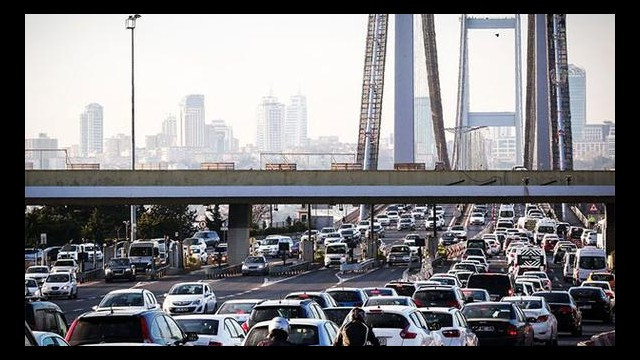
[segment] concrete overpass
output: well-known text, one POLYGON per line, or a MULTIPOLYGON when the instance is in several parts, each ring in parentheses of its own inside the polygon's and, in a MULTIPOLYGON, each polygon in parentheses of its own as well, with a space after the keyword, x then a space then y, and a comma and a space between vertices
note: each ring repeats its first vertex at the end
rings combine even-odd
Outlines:
POLYGON ((529 202, 568 203, 595 202, 607 204, 607 249, 613 249, 615 222, 615 172, 607 171, 414 171, 276 171, 244 170, 228 171, 186 170, 25 170, 25 205, 90 205, 139 204, 229 204, 229 263, 240 263, 248 254, 252 204, 316 203, 327 204, 352 203, 356 204, 405 203, 474 203, 529 202))

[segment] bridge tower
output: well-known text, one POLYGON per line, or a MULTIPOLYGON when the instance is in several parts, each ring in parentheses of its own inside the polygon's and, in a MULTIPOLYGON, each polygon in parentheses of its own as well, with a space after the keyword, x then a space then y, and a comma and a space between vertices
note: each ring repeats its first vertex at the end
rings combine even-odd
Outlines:
MULTIPOLYGON (((463 14, 461 18, 461 33, 458 90, 456 124, 456 128, 461 129, 480 126, 515 126, 516 140, 516 156, 517 162, 522 161, 522 146, 523 142, 522 135, 521 102, 522 102, 521 87, 522 79, 520 41, 520 14, 507 18, 474 18, 463 14), (468 31, 475 29, 514 29, 515 33, 515 112, 469 112, 469 72, 468 49, 468 31)), ((471 141, 472 137, 469 132, 457 131, 455 134, 453 167, 457 169, 470 169, 472 163, 471 156, 473 155, 471 141)))

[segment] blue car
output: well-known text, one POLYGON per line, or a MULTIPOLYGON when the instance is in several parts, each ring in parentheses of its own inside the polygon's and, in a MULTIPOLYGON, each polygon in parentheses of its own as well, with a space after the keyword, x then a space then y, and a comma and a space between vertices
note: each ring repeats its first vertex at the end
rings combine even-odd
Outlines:
POLYGON ((327 289, 326 292, 330 294, 334 299, 339 307, 349 306, 352 307, 361 307, 365 304, 368 299, 368 297, 364 290, 360 288, 352 288, 343 287, 339 288, 335 288, 327 289))

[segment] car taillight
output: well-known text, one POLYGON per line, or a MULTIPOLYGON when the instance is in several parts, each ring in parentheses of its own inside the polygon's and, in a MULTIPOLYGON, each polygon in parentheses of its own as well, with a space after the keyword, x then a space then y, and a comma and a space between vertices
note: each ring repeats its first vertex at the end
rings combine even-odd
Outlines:
POLYGON ((513 296, 514 294, 514 290, 513 288, 509 288, 508 291, 509 296, 513 296))
POLYGON ((570 306, 564 306, 559 308, 559 312, 562 314, 568 314, 572 312, 570 306))
POLYGON ((65 339, 68 342, 70 342, 71 337, 78 322, 78 319, 76 318, 71 325, 66 334, 65 339))
POLYGON ((548 320, 548 315, 542 315, 537 318, 536 322, 540 323, 545 322, 548 320))
POLYGON ((423 304, 421 300, 413 298, 414 301, 418 307, 423 307, 423 304))
POLYGON ((246 334, 249 331, 248 320, 244 322, 243 322, 241 326, 242 328, 245 332, 246 334))
POLYGON ((510 336, 517 336, 518 334, 517 327, 511 324, 509 324, 507 330, 507 335, 510 336))
POLYGON ((215 341, 210 341, 208 344, 208 346, 223 346, 223 343, 215 341))
POLYGON ((403 339, 415 339, 417 335, 417 333, 411 332, 407 329, 409 329, 409 325, 407 325, 400 333, 400 337, 403 339))
POLYGON ((459 309, 460 307, 460 305, 458 301, 454 300, 451 300, 447 301, 447 306, 450 307, 454 307, 459 309))
POLYGON ((444 330, 442 331, 442 335, 445 337, 459 337, 460 335, 460 334, 459 330, 455 329, 451 330, 444 330))
POLYGON ((148 328, 147 323, 144 317, 141 317, 140 320, 140 326, 141 324, 143 342, 146 343, 151 343, 153 342, 150 337, 148 328))

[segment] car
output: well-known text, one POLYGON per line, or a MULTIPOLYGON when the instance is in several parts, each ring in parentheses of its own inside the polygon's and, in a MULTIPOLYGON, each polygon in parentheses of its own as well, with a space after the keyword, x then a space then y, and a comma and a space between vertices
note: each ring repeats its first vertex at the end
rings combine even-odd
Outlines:
POLYGON ((333 232, 325 235, 324 238, 323 243, 326 248, 329 244, 340 243, 342 239, 342 236, 337 232, 333 232))
POLYGON ((79 244, 66 244, 58 251, 56 260, 68 259, 72 259, 76 261, 79 261, 79 255, 82 251, 82 246, 79 244))
POLYGON ((475 260, 480 262, 480 264, 484 266, 486 272, 487 271, 489 270, 489 265, 485 257, 481 256, 474 255, 470 255, 465 258, 464 261, 468 261, 475 260))
POLYGON ((188 238, 183 240, 182 244, 184 253, 189 254, 196 257, 200 262, 203 265, 207 264, 208 262, 207 244, 203 238, 188 238))
POLYGON ((342 307, 338 306, 336 307, 324 308, 323 310, 327 319, 332 321, 336 324, 342 324, 345 320, 347 316, 351 311, 355 307, 348 307, 350 306, 342 307))
POLYGON ((337 231, 338 232, 342 234, 342 231, 345 230, 356 230, 356 226, 354 224, 348 223, 342 223, 337 231))
POLYGON ((393 280, 385 284, 384 288, 391 288, 395 290, 398 295, 412 296, 417 289, 418 288, 414 282, 393 280))
POLYGON ((610 299, 602 288, 598 287, 584 286, 578 287, 571 287, 568 292, 574 299, 581 312, 584 319, 591 319, 602 320, 604 323, 609 324, 613 322, 613 306, 610 299))
POLYGON ((409 246, 403 245, 393 245, 389 250, 387 257, 387 263, 390 267, 396 264, 407 264, 412 261, 418 261, 418 256, 413 254, 409 246))
POLYGON ((468 278, 475 272, 465 271, 457 271, 455 274, 456 278, 457 277, 460 282, 462 286, 465 286, 468 280, 468 278))
POLYGON ((451 308, 451 307, 460 309, 465 305, 466 299, 458 286, 449 287, 451 286, 436 286, 434 287, 423 287, 416 290, 412 297, 415 303, 420 307, 444 307, 451 308))
POLYGON ((226 243, 220 243, 213 248, 209 257, 217 264, 223 264, 228 262, 228 244, 226 243))
POLYGON ((534 340, 543 342, 547 345, 552 346, 558 346, 558 337, 557 320, 551 311, 551 309, 543 297, 535 296, 515 296, 513 297, 506 297, 502 298, 501 302, 509 302, 517 305, 523 310, 529 321, 532 324, 534 332, 534 340))
POLYGON ((114 343, 121 345, 125 343, 152 343, 162 345, 182 345, 198 339, 198 335, 194 333, 185 333, 173 318, 162 311, 157 309, 128 309, 115 312, 105 311, 84 313, 77 317, 71 325, 65 337, 66 341, 72 346, 97 344, 114 343))
POLYGON ((28 277, 25 276, 25 284, 28 293, 25 293, 25 297, 32 298, 39 298, 41 295, 40 288, 38 284, 35 279, 28 277))
POLYGON ((326 292, 330 294, 333 297, 337 304, 337 306, 353 306, 357 307, 362 306, 367 302, 368 296, 361 288, 336 287, 334 288, 326 289, 326 292))
POLYGON ((467 233, 463 225, 461 225, 457 224, 459 225, 454 225, 449 228, 449 232, 451 232, 455 234, 455 236, 465 241, 467 240, 467 233))
POLYGON ((33 333, 30 328, 26 321, 25 322, 25 346, 38 346, 38 344, 34 337, 33 333))
POLYGON ((546 252, 552 252, 557 243, 560 241, 558 235, 554 233, 552 234, 544 234, 542 238, 541 246, 544 250, 546 252))
POLYGON ((534 289, 534 291, 541 291, 548 290, 550 289, 545 289, 544 283, 543 283, 542 279, 539 278, 535 276, 526 276, 520 275, 515 277, 515 282, 526 282, 531 283, 534 289))
POLYGON ((39 284, 37 285, 42 285, 49 274, 49 267, 47 266, 29 266, 26 270, 25 274, 25 278, 28 277, 33 279, 39 284))
POLYGON ((487 290, 490 295, 491 300, 494 301, 498 300, 505 296, 512 296, 514 292, 513 284, 510 277, 506 274, 494 273, 485 273, 481 274, 474 274, 470 276, 466 287, 473 288, 481 288, 487 290))
POLYGON ((546 301, 557 320, 558 324, 558 331, 570 331, 573 336, 581 336, 583 331, 582 322, 582 314, 570 293, 566 291, 542 291, 538 292, 535 292, 531 295, 543 297, 546 301))
POLYGON ((301 300, 310 299, 316 301, 323 309, 329 307, 334 307, 338 306, 337 304, 331 295, 325 292, 293 292, 288 294, 283 298, 288 299, 303 299, 301 300))
POLYGON ((341 243, 334 243, 326 246, 325 251, 324 261, 325 267, 329 267, 333 265, 340 265, 346 263, 349 253, 349 249, 347 244, 341 243))
POLYGON ((111 258, 105 267, 104 271, 105 273, 105 282, 110 282, 116 279, 125 279, 129 281, 136 281, 136 268, 135 266, 128 257, 121 257, 119 258, 111 258))
POLYGON ((415 221, 411 218, 402 218, 397 222, 396 229, 399 231, 408 230, 415 231, 415 221))
POLYGON ((581 237, 582 245, 585 246, 596 246, 597 244, 597 235, 596 231, 587 229, 585 229, 582 233, 581 237))
MULTIPOLYGON (((337 337, 339 330, 338 326, 332 320, 309 318, 291 318, 289 321, 290 330, 289 332, 288 341, 294 345, 317 346, 332 346, 337 337)), ((245 341, 243 342, 243 346, 256 346, 259 342, 267 337, 270 320, 256 323, 247 334, 245 341)))
POLYGON ((517 305, 506 302, 475 302, 466 305, 462 311, 466 319, 469 326, 479 339, 479 346, 505 346, 509 345, 532 346, 534 342, 534 333, 533 326, 529 323, 525 314, 517 305))
POLYGON ((87 257, 89 262, 93 262, 95 256, 95 260, 99 262, 102 261, 104 256, 100 246, 92 243, 84 243, 83 245, 82 243, 83 252, 87 253, 87 257))
POLYGON ((575 265, 576 252, 567 252, 564 254, 563 263, 563 277, 565 282, 571 282, 573 278, 573 276, 575 265))
POLYGON ((227 300, 220 306, 216 312, 216 315, 227 315, 233 317, 240 325, 247 321, 253 308, 257 305, 265 301, 265 299, 235 299, 231 300, 227 300))
POLYGON ((407 296, 373 296, 368 298, 368 299, 364 306, 390 305, 396 305, 413 307, 417 307, 416 303, 415 303, 411 297, 407 296))
POLYGON ((173 318, 184 331, 198 334, 198 339, 188 343, 195 346, 240 346, 245 338, 245 332, 237 321, 232 317, 227 315, 197 314, 195 315, 181 315, 173 316, 173 318))
POLYGON ((207 248, 212 248, 216 246, 220 243, 221 240, 218 233, 215 231, 208 230, 204 230, 202 231, 198 231, 193 234, 191 238, 201 239, 204 240, 205 244, 207 248))
POLYGON ((574 281, 574 285, 578 285, 583 281, 587 279, 592 272, 606 272, 607 268, 607 264, 606 260, 607 256, 605 250, 590 246, 577 249, 576 256, 576 263, 573 276, 574 281))
MULTIPOLYGON (((42 297, 46 299, 58 296, 66 296, 70 299, 73 298, 77 298, 78 294, 77 280, 73 273, 66 272, 50 273, 41 288, 42 297)), ((71 261, 69 260, 60 260, 63 261, 71 261)))
POLYGON ((326 318, 322 309, 318 303, 310 299, 300 300, 286 299, 280 300, 267 300, 254 306, 248 319, 242 326, 245 331, 249 331, 256 324, 264 321, 268 321, 277 316, 281 316, 291 320, 295 318, 312 318, 325 320, 326 318))
POLYGON ((392 288, 366 287, 361 289, 369 296, 398 296, 398 295, 395 289, 392 288))
MULTIPOLYGON (((385 230, 383 226, 379 223, 378 222, 374 222, 373 229, 375 235, 379 238, 384 238, 385 236, 385 230)), ((364 234, 364 239, 366 239, 370 238, 370 232, 371 228, 367 228, 367 229, 364 234)))
POLYGON ((93 307, 93 310, 98 311, 109 311, 125 309, 161 309, 154 294, 149 290, 137 288, 130 288, 128 289, 120 289, 111 291, 103 297, 99 304, 93 307))
POLYGON ((242 263, 241 269, 243 277, 245 275, 257 274, 265 276, 269 274, 269 263, 264 256, 248 256, 242 263))
POLYGON ((405 306, 391 305, 381 305, 364 307, 365 315, 365 322, 370 326, 381 345, 386 346, 441 346, 443 342, 440 334, 430 330, 428 325, 423 315, 417 308, 405 306))
POLYGON ((429 278, 429 281, 438 282, 442 285, 444 285, 462 287, 462 285, 458 279, 457 276, 449 274, 438 273, 429 278))
POLYGON ((480 212, 473 212, 470 217, 469 222, 470 225, 484 225, 485 223, 485 218, 484 213, 480 212))
POLYGON ((69 259, 64 259, 62 260, 57 260, 54 264, 50 271, 50 273, 66 272, 69 272, 76 275, 79 270, 79 267, 77 262, 75 261, 77 260, 69 259))
POLYGON ((478 338, 468 326, 466 319, 459 309, 455 308, 437 307, 427 307, 418 309, 424 316, 428 324, 437 324, 435 332, 439 333, 442 337, 444 346, 478 346, 478 338))
POLYGON ((359 243, 360 241, 360 232, 355 230, 356 229, 343 229, 340 233, 343 240, 342 241, 346 243, 350 242, 359 243))
POLYGON ((529 296, 535 292, 534 288, 532 283, 524 281, 516 281, 514 284, 514 296, 529 296))
POLYGON ((542 280, 543 285, 544 289, 549 290, 553 289, 552 288, 552 282, 549 278, 546 272, 542 271, 525 271, 522 275, 525 277, 529 276, 533 276, 537 277, 542 280))
POLYGON ((577 251, 577 247, 572 242, 566 241, 561 241, 557 242, 553 250, 553 263, 555 264, 561 262, 564 258, 564 254, 567 252, 575 252, 577 251))
POLYGON ((69 346, 66 340, 61 336, 55 333, 38 331, 32 331, 33 335, 38 346, 69 346))
POLYGON ((29 325, 30 329, 34 331, 53 332, 61 336, 65 336, 68 330, 67 321, 63 311, 57 304, 47 301, 30 301, 25 303, 25 322, 29 325))
POLYGON ((168 293, 164 293, 165 297, 162 308, 167 314, 204 313, 215 313, 217 306, 217 300, 215 295, 207 283, 197 282, 185 282, 179 283, 172 286, 168 293))
POLYGON ((481 302, 490 301, 490 296, 487 290, 478 288, 461 288, 461 290, 465 298, 466 302, 467 303, 476 301, 481 302))
POLYGON ((469 256, 481 256, 486 258, 486 254, 484 250, 480 248, 466 248, 462 256, 462 258, 463 260, 467 258, 469 256))
POLYGON ((594 287, 598 287, 604 290, 605 294, 608 296, 611 302, 613 308, 615 308, 615 294, 608 281, 589 281, 589 280, 582 283, 581 286, 594 287))
POLYGON ((445 246, 453 245, 454 244, 458 242, 459 242, 459 238, 457 237, 456 233, 452 232, 445 232, 443 233, 442 233, 440 238, 439 243, 445 246))
MULTIPOLYGON (((315 244, 317 242, 318 230, 312 229, 311 232, 311 242, 312 240, 315 244)), ((309 237, 309 230, 308 230, 304 232, 300 239, 302 241, 308 241, 309 237)))
POLYGON ((390 224, 390 220, 387 214, 380 214, 375 217, 375 221, 381 224, 381 226, 389 226, 390 224))
POLYGON ((611 273, 607 272, 591 272, 588 277, 586 281, 608 281, 612 290, 615 291, 615 275, 611 273))

